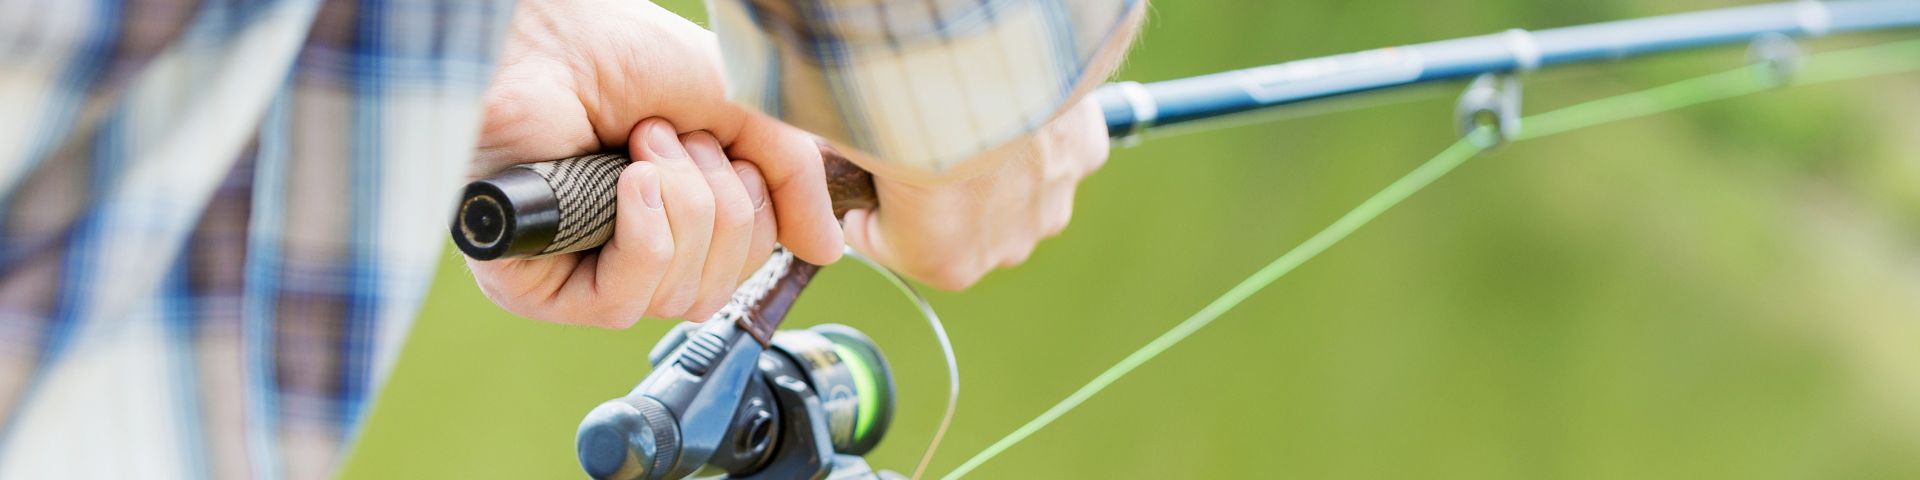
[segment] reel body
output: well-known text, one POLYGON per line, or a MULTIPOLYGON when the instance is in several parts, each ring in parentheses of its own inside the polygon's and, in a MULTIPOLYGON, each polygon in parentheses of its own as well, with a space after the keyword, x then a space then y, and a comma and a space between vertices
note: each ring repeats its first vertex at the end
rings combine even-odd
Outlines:
POLYGON ((576 450, 583 469, 595 479, 670 480, 715 473, 728 479, 896 479, 899 474, 875 471, 861 457, 879 443, 892 419, 894 391, 891 374, 879 349, 859 331, 839 324, 776 332, 766 348, 732 320, 717 318, 701 324, 683 323, 667 334, 648 356, 655 369, 629 395, 602 403, 583 419, 576 436, 576 450))

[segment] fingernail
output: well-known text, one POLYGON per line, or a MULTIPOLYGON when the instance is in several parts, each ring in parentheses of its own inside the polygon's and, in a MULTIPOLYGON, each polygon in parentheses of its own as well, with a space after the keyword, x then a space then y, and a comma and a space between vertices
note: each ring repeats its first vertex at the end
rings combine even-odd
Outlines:
POLYGON ((667 158, 687 158, 687 152, 670 124, 664 121, 657 121, 651 123, 645 136, 649 149, 658 155, 667 158))
POLYGON ((703 168, 714 168, 726 165, 727 159, 724 152, 713 135, 706 131, 695 131, 682 136, 682 144, 694 159, 695 163, 703 168))
POLYGON ((743 185, 747 192, 755 210, 758 210, 766 205, 767 189, 763 177, 758 173, 757 169, 742 165, 735 168, 743 185))
POLYGON ((661 188, 656 167, 643 161, 634 163, 632 168, 636 170, 638 192, 643 202, 648 208, 657 210, 663 207, 661 188))

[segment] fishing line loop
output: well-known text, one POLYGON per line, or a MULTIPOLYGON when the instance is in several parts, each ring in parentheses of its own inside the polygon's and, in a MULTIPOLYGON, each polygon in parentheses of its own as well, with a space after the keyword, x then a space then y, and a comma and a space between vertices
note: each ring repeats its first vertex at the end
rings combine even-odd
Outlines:
POLYGON ((948 394, 945 411, 927 448, 910 478, 919 480, 929 465, 949 428, 956 413, 960 382, 956 356, 946 329, 929 302, 898 274, 849 247, 844 250, 845 255, 870 268, 885 279, 912 302, 931 328, 941 349, 948 375, 948 394))

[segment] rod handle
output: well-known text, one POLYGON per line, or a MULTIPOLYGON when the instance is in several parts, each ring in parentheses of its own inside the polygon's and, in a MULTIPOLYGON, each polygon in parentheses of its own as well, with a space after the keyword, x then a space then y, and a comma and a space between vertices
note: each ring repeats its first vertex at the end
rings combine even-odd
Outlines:
MULTIPOLYGON (((611 237, 615 218, 615 190, 620 174, 632 160, 626 154, 606 153, 514 166, 494 175, 468 184, 462 193, 450 232, 457 247, 468 257, 479 260, 544 256, 581 251, 599 247, 611 237)), ((850 210, 878 205, 871 175, 823 143, 821 147, 828 189, 836 217, 850 210)))

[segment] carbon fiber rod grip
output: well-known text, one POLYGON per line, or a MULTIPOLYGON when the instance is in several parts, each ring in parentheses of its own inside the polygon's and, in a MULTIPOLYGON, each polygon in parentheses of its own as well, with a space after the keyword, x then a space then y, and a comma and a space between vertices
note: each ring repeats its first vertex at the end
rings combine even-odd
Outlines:
MULTIPOLYGON (((611 237, 615 216, 616 184, 621 173, 632 160, 625 154, 589 155, 512 167, 496 175, 473 182, 464 188, 450 232, 457 247, 466 255, 477 260, 543 256, 587 250, 601 246, 611 237)), ((835 216, 850 210, 877 206, 871 175, 823 144, 821 150, 835 216)))

